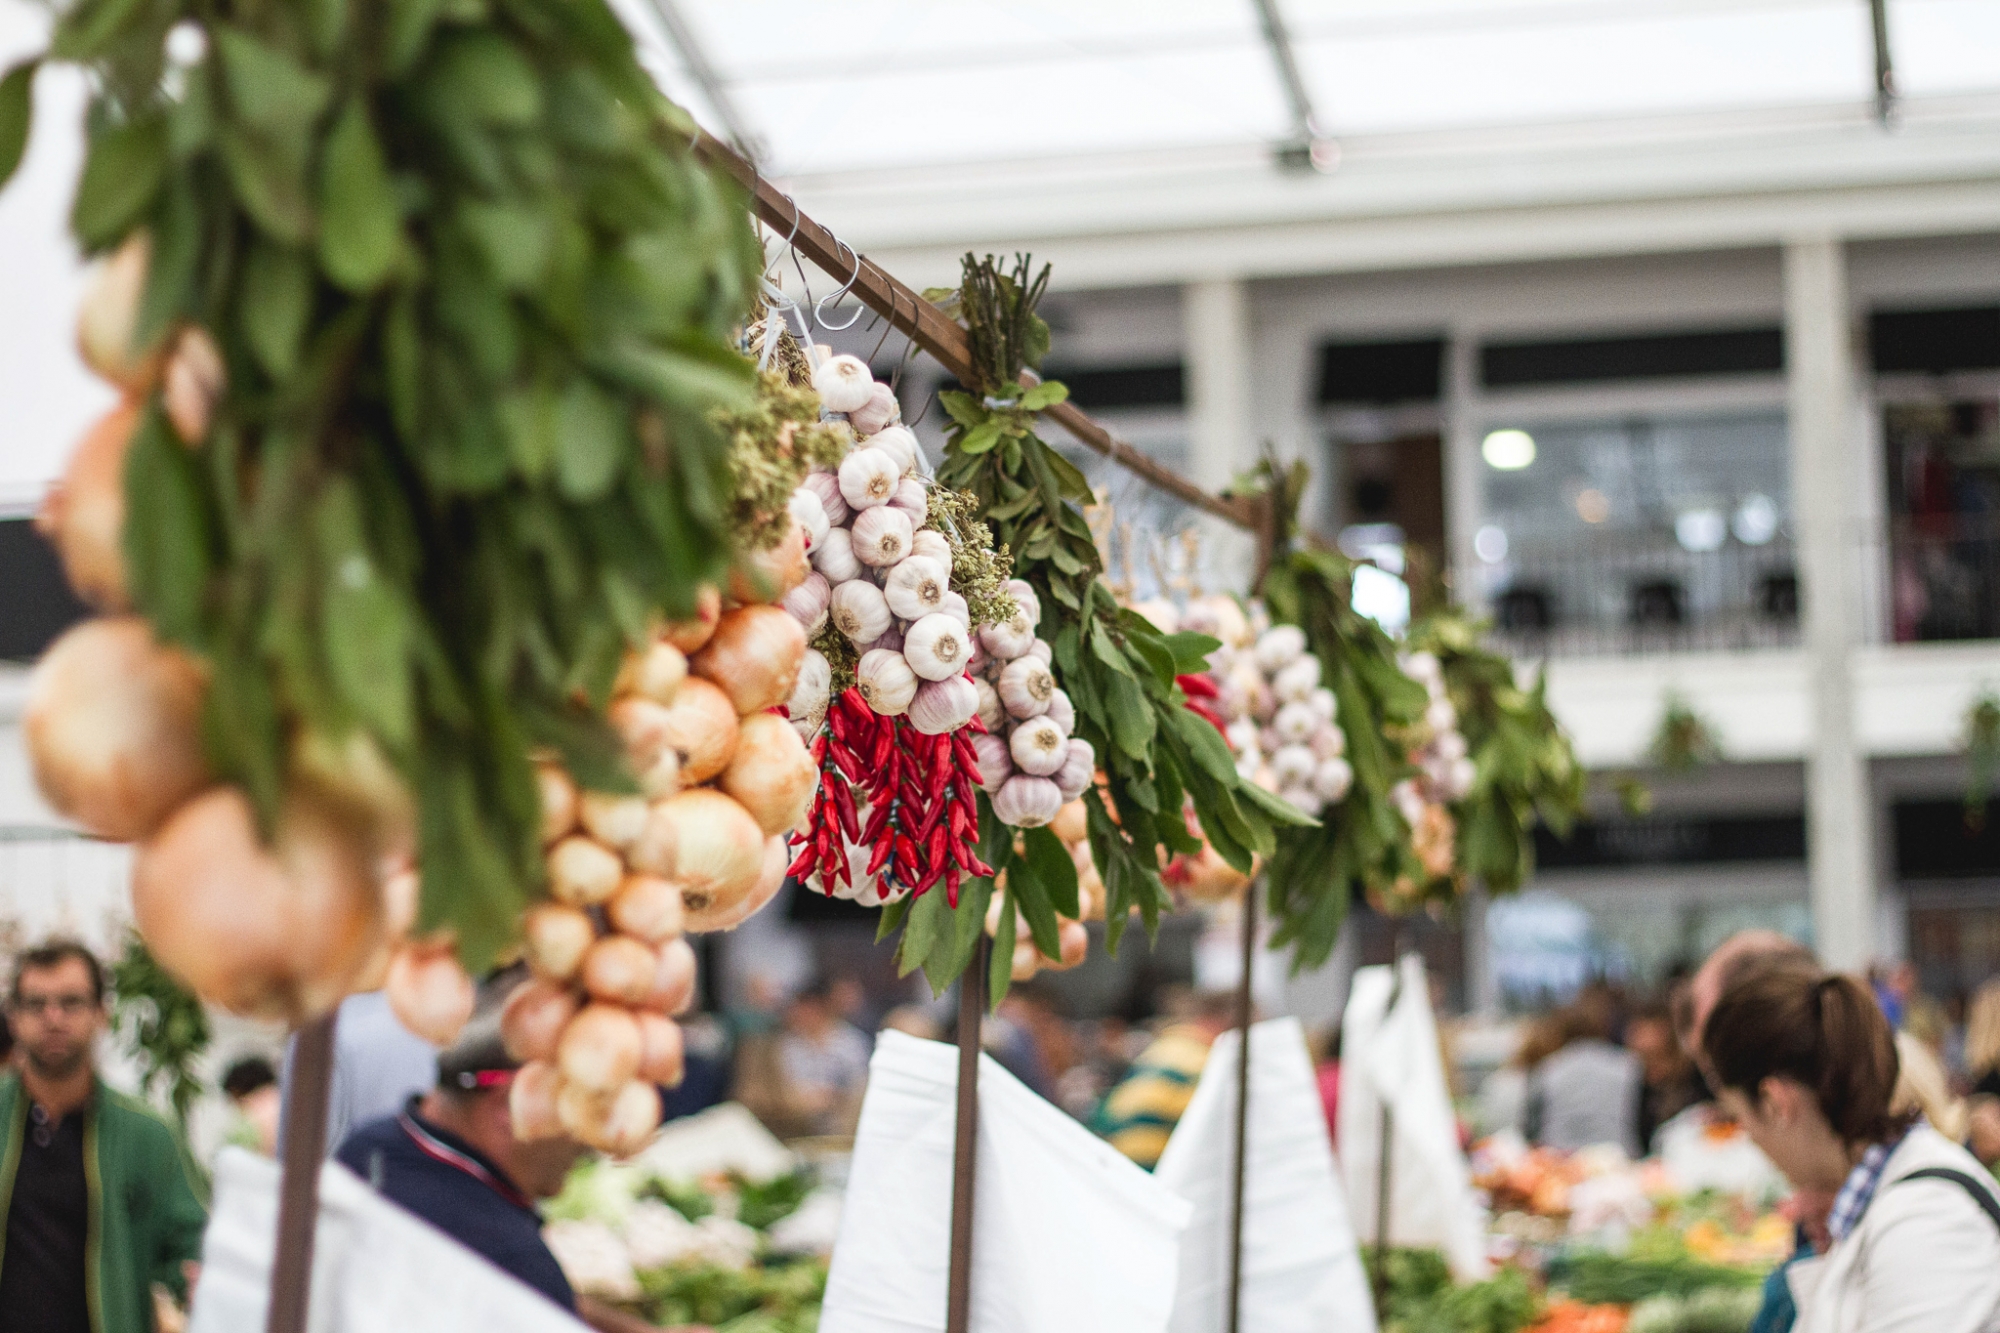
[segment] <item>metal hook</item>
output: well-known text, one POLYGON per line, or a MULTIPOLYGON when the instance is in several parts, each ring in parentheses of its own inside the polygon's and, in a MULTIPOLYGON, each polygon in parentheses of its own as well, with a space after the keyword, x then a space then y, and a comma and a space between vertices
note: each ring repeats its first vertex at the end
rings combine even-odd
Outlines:
POLYGON ((846 331, 859 322, 865 307, 858 307, 854 314, 843 324, 835 325, 825 318, 822 310, 828 301, 837 302, 848 294, 858 281, 862 261, 858 253, 845 243, 835 238, 836 247, 847 250, 853 259, 853 270, 847 282, 834 292, 816 302, 813 308, 814 321, 817 326, 830 332, 846 331))
MULTIPOLYGON (((898 289, 891 287, 891 306, 886 318, 883 332, 871 352, 868 360, 871 366, 890 335, 895 329, 895 314, 899 297, 898 289)), ((892 380, 891 388, 895 388, 892 380)))
POLYGON ((767 280, 772 270, 781 265, 786 255, 794 252, 794 242, 802 222, 802 214, 794 202, 794 221, 791 232, 787 236, 778 251, 777 255, 766 264, 764 274, 767 280))

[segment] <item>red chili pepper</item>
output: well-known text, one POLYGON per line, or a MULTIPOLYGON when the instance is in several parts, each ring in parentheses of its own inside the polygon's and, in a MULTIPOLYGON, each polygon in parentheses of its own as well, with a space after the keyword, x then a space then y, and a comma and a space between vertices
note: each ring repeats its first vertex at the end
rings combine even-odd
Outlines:
POLYGON ((926 864, 930 866, 940 866, 950 859, 947 855, 947 829, 940 825, 930 830, 926 847, 926 864))
POLYGON ((899 831, 895 838, 898 864, 907 865, 913 872, 921 865, 919 849, 907 833, 899 831))
POLYGON ((1220 732, 1227 735, 1227 724, 1214 710, 1204 703, 1197 700, 1190 699, 1185 705, 1187 709, 1210 723, 1220 732))
POLYGON ((1177 676, 1176 682, 1189 697, 1206 700, 1216 698, 1220 692, 1213 678, 1204 673, 1190 673, 1177 676))
POLYGON ((949 815, 948 826, 954 840, 961 839, 970 826, 970 819, 966 812, 967 806, 963 803, 955 800, 949 803, 949 815))
POLYGON ((976 877, 991 878, 995 873, 992 867, 985 863, 975 852, 968 848, 969 860, 963 863, 967 871, 976 877))
POLYGON ((893 840, 886 838, 874 844, 865 873, 872 876, 878 874, 894 849, 893 840))
POLYGON ((969 806, 976 806, 975 785, 972 777, 962 771, 954 776, 954 784, 958 799, 969 806))
POLYGON ((954 863, 946 866, 944 875, 948 905, 955 909, 958 905, 960 881, 960 867, 954 863))
POLYGON ((841 828, 849 840, 860 842, 858 814, 853 801, 851 789, 844 783, 837 786, 835 790, 835 805, 841 828))

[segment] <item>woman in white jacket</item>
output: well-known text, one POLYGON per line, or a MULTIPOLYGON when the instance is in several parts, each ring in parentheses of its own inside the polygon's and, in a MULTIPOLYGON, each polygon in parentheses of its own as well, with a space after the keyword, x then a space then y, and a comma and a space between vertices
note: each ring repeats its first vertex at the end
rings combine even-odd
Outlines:
POLYGON ((1892 1031, 1867 988, 1852 977, 1821 972, 1812 964, 1784 960, 1751 970, 1727 988, 1702 1029, 1702 1053, 1723 1104, 1798 1190, 1833 1198, 1825 1252, 1794 1264, 1787 1273, 1798 1310, 1795 1333, 2000 1333, 2000 1193, 1972 1156, 1922 1122, 1890 1111, 1899 1065, 1892 1031))

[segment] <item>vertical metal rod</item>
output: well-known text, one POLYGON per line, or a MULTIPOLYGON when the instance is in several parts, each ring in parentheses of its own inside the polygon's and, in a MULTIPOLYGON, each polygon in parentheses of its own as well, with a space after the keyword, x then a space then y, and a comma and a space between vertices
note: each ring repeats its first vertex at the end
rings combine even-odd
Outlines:
POLYGON ((1253 1009, 1252 970, 1255 957, 1257 903, 1260 881, 1254 879, 1245 891, 1242 916, 1241 971, 1236 999, 1236 1024, 1240 1038, 1234 1132, 1228 1327, 1229 1333, 1241 1333, 1242 1291, 1251 1056, 1250 1043, 1253 1009))
POLYGON ((1887 0, 1870 0, 1874 61, 1876 110, 1878 121, 1886 126, 1891 122, 1896 100, 1895 84, 1889 39, 1887 0))
POLYGON ((972 960, 960 978, 960 998, 957 1031, 958 1058, 957 1107, 954 1156, 946 1333, 966 1333, 969 1328, 978 1117, 978 1073, 991 943, 982 931, 972 960))
POLYGON ((324 1155, 337 1009, 299 1028, 285 1107, 279 1210, 266 1333, 306 1333, 317 1210, 319 1175, 324 1155))

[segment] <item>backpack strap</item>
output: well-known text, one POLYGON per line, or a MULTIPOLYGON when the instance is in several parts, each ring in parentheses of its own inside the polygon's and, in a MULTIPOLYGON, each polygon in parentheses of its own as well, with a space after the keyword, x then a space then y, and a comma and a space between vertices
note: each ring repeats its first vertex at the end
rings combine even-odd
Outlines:
POLYGON ((1996 1227, 2000 1227, 2000 1200, 1996 1200, 1992 1185, 1983 1186, 1972 1177, 1955 1169, 1939 1167, 1917 1169, 1899 1178, 1894 1183, 1899 1184, 1910 1180, 1929 1179, 1941 1180, 1956 1184, 1966 1191, 1994 1223, 1996 1227))

